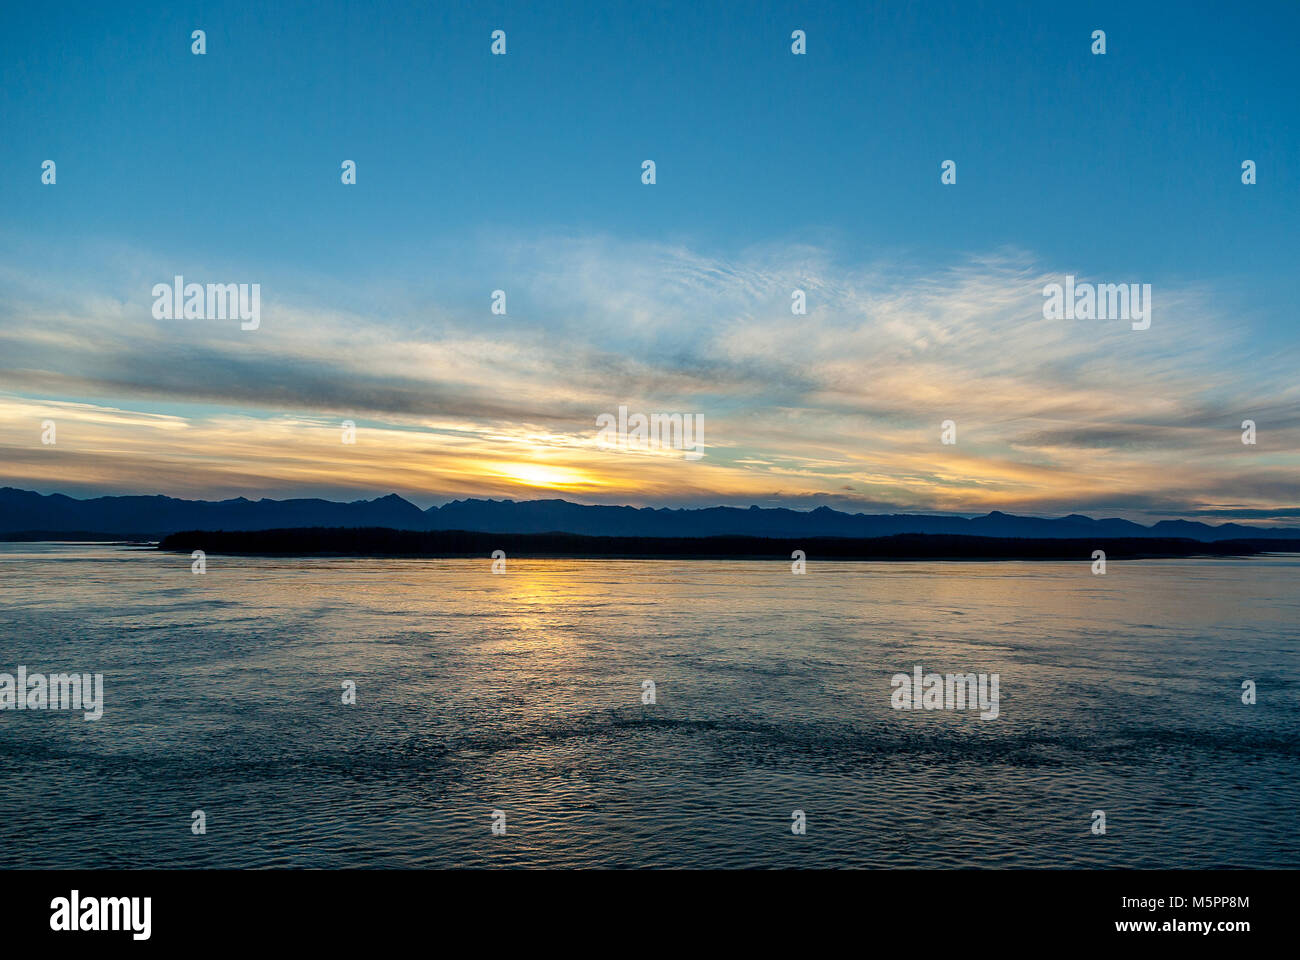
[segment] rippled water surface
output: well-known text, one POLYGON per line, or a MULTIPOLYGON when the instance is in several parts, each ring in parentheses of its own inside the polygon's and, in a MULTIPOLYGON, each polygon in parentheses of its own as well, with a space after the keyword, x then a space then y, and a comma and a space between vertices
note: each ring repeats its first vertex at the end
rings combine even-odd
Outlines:
POLYGON ((1300 683, 1300 557, 1114 563, 1099 577, 1084 563, 810 563, 805 576, 768 562, 512 560, 502 576, 485 560, 272 559, 209 557, 206 575, 192 575, 189 557, 118 545, 0 544, 0 672, 103 672, 106 707, 98 723, 66 712, 0 710, 0 867, 404 867, 453 866, 864 867, 989 866, 1300 867, 1300 683), (1000 715, 892 710, 890 676, 919 664, 930 671, 999 673, 1000 715), (1258 704, 1241 704, 1242 680, 1258 683, 1258 704), (492 810, 505 811, 507 835, 492 836, 492 810), (807 835, 791 834, 793 810, 806 811, 807 835), (1106 811, 1107 834, 1091 834, 1092 811, 1106 811), (191 811, 206 813, 207 835, 191 833, 191 811), (356 681, 357 705, 341 704, 342 683, 356 681), (655 681, 657 704, 641 704, 643 680, 655 681))

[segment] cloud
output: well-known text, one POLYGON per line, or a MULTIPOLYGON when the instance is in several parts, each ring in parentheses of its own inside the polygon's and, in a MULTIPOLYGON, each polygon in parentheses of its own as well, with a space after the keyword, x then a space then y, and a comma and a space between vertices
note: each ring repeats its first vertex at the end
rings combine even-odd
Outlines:
MULTIPOLYGON (((371 312, 353 295, 332 298, 335 283, 263 283, 263 328, 244 333, 234 321, 154 321, 147 291, 173 269, 157 262, 114 273, 132 280, 66 284, 49 275, 0 273, 0 439, 8 484, 65 489, 75 476, 85 489, 260 496, 312 491, 401 492, 426 500, 455 495, 542 496, 548 488, 607 503, 818 502, 918 510, 1120 511, 1134 517, 1226 510, 1276 517, 1297 500, 1300 394, 1281 357, 1232 320, 1232 308, 1203 287, 1155 285, 1152 328, 1135 332, 1123 321, 1046 321, 1041 288, 1063 276, 1020 251, 1003 250, 934 270, 895 261, 848 264, 825 248, 764 246, 727 257, 606 237, 496 235, 448 255, 440 271, 459 279, 443 293, 381 297, 371 312), (621 404, 644 412, 703 413, 709 454, 700 463, 600 449, 594 442, 596 416, 621 404), (36 423, 50 415, 61 424, 58 451, 40 450, 36 423), (357 446, 341 445, 337 425, 348 418, 363 426, 357 446), (499 285, 508 291, 508 315, 490 314, 488 293, 499 285), (1240 422, 1249 417, 1259 425, 1257 446, 1240 443, 1240 422), (807 291, 807 315, 791 314, 791 290, 807 291), (957 422, 957 445, 939 443, 940 423, 957 422)), ((194 279, 244 282, 238 271, 203 275, 194 279)))

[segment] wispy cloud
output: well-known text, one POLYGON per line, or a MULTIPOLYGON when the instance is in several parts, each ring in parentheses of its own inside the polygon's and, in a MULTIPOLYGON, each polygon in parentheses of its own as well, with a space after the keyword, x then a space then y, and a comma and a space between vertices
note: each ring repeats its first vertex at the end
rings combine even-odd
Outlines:
POLYGON ((1282 516, 1297 502, 1300 391, 1281 358, 1266 355, 1209 289, 1156 287, 1152 328, 1134 332, 1124 321, 1044 321, 1041 288, 1067 272, 1008 249, 937 270, 896 262, 846 263, 830 249, 807 245, 757 248, 728 258, 608 237, 490 236, 439 265, 459 283, 368 310, 329 302, 332 284, 263 283, 263 328, 250 333, 222 321, 156 321, 150 315, 149 287, 172 270, 157 261, 113 274, 131 282, 69 285, 52 276, 0 274, 0 438, 5 482, 45 489, 152 491, 198 495, 403 492, 425 502, 455 495, 536 496, 552 490, 575 499, 643 503, 778 502, 909 509, 1091 511, 1144 515, 1282 516), (640 410, 704 414, 708 455, 700 462, 602 449, 595 441, 595 417, 621 404, 640 410), (39 423, 48 417, 58 422, 58 445, 42 447, 39 423), (489 291, 507 290, 508 315, 489 313, 489 291), (1249 417, 1258 423, 1258 445, 1240 443, 1240 423, 1249 417), (356 446, 339 442, 344 418, 360 425, 356 446), (791 291, 807 292, 808 315, 791 314, 791 291), (940 423, 957 423, 957 445, 939 443, 940 423))

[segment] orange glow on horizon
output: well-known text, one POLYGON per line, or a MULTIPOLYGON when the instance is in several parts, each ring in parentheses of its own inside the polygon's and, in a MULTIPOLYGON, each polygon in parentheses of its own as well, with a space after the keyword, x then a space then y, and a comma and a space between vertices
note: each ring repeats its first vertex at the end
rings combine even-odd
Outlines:
POLYGON ((581 490, 596 489, 605 485, 589 474, 577 469, 548 465, 529 463, 496 463, 485 465, 492 476, 523 486, 539 489, 570 490, 581 490))

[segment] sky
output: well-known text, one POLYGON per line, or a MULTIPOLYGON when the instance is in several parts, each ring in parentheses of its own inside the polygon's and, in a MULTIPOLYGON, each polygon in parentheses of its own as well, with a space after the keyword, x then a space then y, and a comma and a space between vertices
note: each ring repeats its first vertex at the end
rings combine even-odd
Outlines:
POLYGON ((684 506, 730 504, 911 512, 1007 512, 1285 523, 1300 519, 1300 340, 1295 291, 1300 215, 1298 5, 964 3, 537 3, 69 4, 8 10, 0 44, 0 484, 77 496, 147 492, 201 498, 404 495, 421 506, 467 496, 684 506), (260 284, 260 328, 219 319, 155 319, 152 288, 179 275, 196 282, 260 284), (1070 275, 1082 282, 1151 284, 1151 328, 1116 319, 1045 319, 1043 288, 1070 275), (619 409, 702 416, 705 456, 602 446, 595 421, 619 409), (791 313, 793 290, 806 291, 807 314, 791 313), (792 30, 806 32, 806 55, 792 54, 792 30), (496 29, 506 31, 506 55, 490 53, 496 29), (506 315, 491 312, 493 290, 506 292, 506 315), (193 30, 206 31, 206 53, 191 53, 193 30), (1105 30, 1106 54, 1092 54, 1093 30, 1105 30), (341 183, 343 161, 356 162, 356 184, 341 183), (56 183, 41 183, 44 161, 56 161, 56 183), (1242 183, 1242 161, 1254 161, 1257 183, 1242 183), (956 183, 941 183, 943 161, 956 163, 956 183), (655 184, 642 183, 643 160, 655 161, 655 184), (1255 444, 1242 443, 1243 420, 1256 423, 1255 444))

